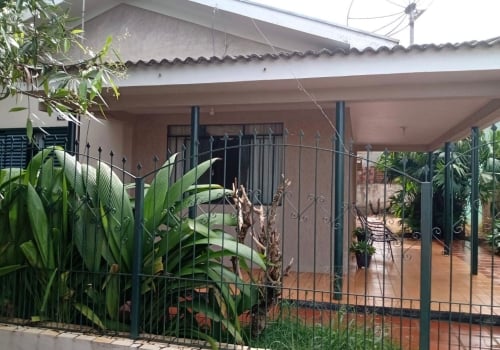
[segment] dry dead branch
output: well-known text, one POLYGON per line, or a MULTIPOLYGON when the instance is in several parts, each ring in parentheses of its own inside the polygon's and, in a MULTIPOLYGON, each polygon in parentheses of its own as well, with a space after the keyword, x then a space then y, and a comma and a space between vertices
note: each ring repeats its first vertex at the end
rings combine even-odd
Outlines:
MULTIPOLYGON (((258 252, 265 257, 266 269, 257 282, 263 286, 260 290, 258 302, 252 307, 251 314, 252 318, 251 325, 252 336, 255 337, 262 333, 266 324, 268 311, 275 306, 281 293, 282 281, 283 276, 287 275, 293 262, 293 258, 284 270, 283 267, 280 234, 276 227, 276 219, 277 211, 286 190, 291 184, 290 180, 284 179, 278 188, 273 198, 271 205, 267 211, 267 216, 263 207, 256 208, 248 197, 245 189, 243 185, 238 186, 236 178, 233 187, 233 198, 238 215, 238 225, 236 229, 239 243, 243 243, 249 233, 256 244, 258 252), (260 229, 257 235, 253 228, 256 222, 254 216, 258 216, 260 229)), ((233 257, 232 262, 234 271, 241 277, 241 273, 237 258, 233 257)))

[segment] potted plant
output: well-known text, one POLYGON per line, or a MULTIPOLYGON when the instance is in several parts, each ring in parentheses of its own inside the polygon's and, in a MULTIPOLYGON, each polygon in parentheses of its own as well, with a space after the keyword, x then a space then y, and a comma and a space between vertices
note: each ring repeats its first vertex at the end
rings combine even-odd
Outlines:
POLYGON ((367 230, 366 230, 362 227, 357 227, 353 230, 353 234, 356 238, 358 242, 365 241, 367 240, 367 230))
POLYGON ((355 253, 358 269, 363 267, 368 268, 370 264, 371 260, 373 254, 375 254, 376 248, 366 240, 362 241, 353 242, 350 247, 351 252, 355 253))

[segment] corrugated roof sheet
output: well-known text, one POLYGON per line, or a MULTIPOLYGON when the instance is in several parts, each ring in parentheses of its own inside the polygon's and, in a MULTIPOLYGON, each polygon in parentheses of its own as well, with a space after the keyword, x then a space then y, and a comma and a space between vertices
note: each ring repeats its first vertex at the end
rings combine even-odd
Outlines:
POLYGON ((375 54, 404 52, 408 53, 412 52, 435 51, 440 51, 446 49, 456 49, 500 46, 500 36, 486 40, 457 43, 413 45, 408 47, 398 45, 391 47, 384 46, 377 49, 370 47, 360 50, 356 48, 331 50, 325 49, 318 51, 292 52, 286 52, 259 54, 243 55, 218 57, 220 56, 206 57, 193 57, 157 60, 153 59, 148 61, 142 60, 125 62, 127 66, 136 66, 145 65, 149 66, 156 65, 176 65, 195 64, 210 63, 243 62, 284 59, 331 56, 344 55, 344 56, 351 55, 375 54))

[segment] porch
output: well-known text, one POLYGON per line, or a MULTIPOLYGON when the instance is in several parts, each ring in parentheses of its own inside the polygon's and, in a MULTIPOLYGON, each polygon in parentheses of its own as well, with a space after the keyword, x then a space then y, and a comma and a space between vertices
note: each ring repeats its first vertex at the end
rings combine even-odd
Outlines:
MULTIPOLYGON (((420 319, 420 258, 421 240, 407 239, 394 249, 394 263, 388 254, 384 256, 382 243, 377 244, 378 252, 374 255, 369 269, 358 269, 354 255, 349 256, 349 268, 344 282, 342 300, 334 300, 333 295, 332 282, 329 274, 313 273, 290 273, 284 280, 283 299, 298 307, 295 315, 307 322, 315 324, 335 324, 344 309, 346 321, 382 330, 387 337, 398 343, 405 349, 419 349, 420 319)), ((479 247, 479 275, 470 275, 470 249, 467 241, 459 240, 454 241, 449 256, 443 254, 443 245, 435 239, 432 244, 432 264, 433 268, 430 283, 432 288, 430 345, 432 349, 492 349, 500 347, 500 305, 499 301, 500 281, 495 273, 500 267, 500 259, 483 246, 479 247)))
MULTIPOLYGON (((411 310, 420 310, 420 257, 421 245, 419 240, 405 239, 403 243, 393 247, 394 255, 394 262, 390 260, 389 252, 383 253, 384 248, 382 243, 376 243, 378 250, 373 257, 369 269, 358 269, 354 255, 349 255, 349 268, 344 280, 342 300, 333 299, 332 279, 329 274, 305 272, 291 272, 284 279, 283 298, 303 302, 312 306, 316 303, 328 303, 342 305, 365 305, 369 307, 401 308, 408 314, 414 314, 411 310)), ((500 280, 494 273, 500 270, 500 258, 489 252, 487 248, 480 246, 479 259, 479 273, 475 276, 470 274, 470 249, 467 241, 457 240, 453 242, 450 256, 444 255, 442 243, 435 240, 432 245, 432 263, 433 269, 431 277, 431 311, 442 312, 460 314, 472 314, 467 317, 467 322, 476 315, 485 314, 492 316, 500 316, 500 280)), ((500 318, 494 322, 500 324, 500 318)))

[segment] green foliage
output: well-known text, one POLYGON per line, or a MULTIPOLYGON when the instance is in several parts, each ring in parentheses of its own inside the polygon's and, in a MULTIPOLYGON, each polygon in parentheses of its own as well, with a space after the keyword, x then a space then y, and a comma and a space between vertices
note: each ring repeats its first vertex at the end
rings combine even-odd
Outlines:
MULTIPOLYGON (((433 186, 433 226, 443 229, 445 172, 446 166, 451 169, 450 185, 453 198, 452 199, 453 226, 457 232, 463 229, 465 222, 466 210, 470 201, 471 179, 471 157, 472 145, 470 137, 454 143, 449 164, 445 164, 444 153, 443 149, 436 151, 432 154, 432 174, 429 173, 428 164, 428 154, 416 152, 398 153, 385 153, 378 161, 377 168, 386 171, 389 180, 403 187, 391 199, 390 211, 396 216, 400 218, 405 225, 415 231, 420 231, 420 186, 419 182, 429 180, 432 176, 433 186)), ((498 143, 500 136, 497 132, 483 132, 480 136, 479 157, 480 169, 479 184, 480 190, 479 195, 481 202, 485 203, 493 197, 493 187, 498 179, 498 172, 495 168, 500 165, 500 160, 497 159, 500 154, 498 143)))
POLYGON ((500 220, 495 220, 492 232, 485 236, 486 240, 486 241, 494 253, 496 254, 500 253, 500 220))
POLYGON ((278 350, 341 349, 351 349, 356 350, 367 349, 390 350, 400 349, 400 347, 391 340, 380 327, 373 325, 373 329, 370 328, 371 321, 357 325, 355 314, 349 316, 342 311, 331 325, 313 324, 296 317, 292 316, 296 311, 290 310, 281 319, 268 325, 263 335, 251 342, 251 346, 259 348, 278 350))
POLYGON ((372 244, 365 240, 363 241, 352 242, 349 248, 350 251, 356 254, 366 254, 371 255, 375 254, 376 250, 376 249, 372 244))
MULTIPOLYGON (((105 85, 118 98, 118 93, 114 80, 124 70, 122 65, 107 61, 107 57, 111 48, 111 39, 107 40, 99 51, 95 52, 80 45, 82 30, 72 28, 77 25, 60 6, 54 4, 53 0, 5 0, 0 3, 0 56, 2 63, 0 67, 0 100, 10 96, 15 97, 21 95, 32 97, 44 104, 49 114, 55 113, 68 120, 76 121, 75 114, 91 116, 88 110, 92 107, 100 108, 106 104, 101 94, 105 85)), ((22 111, 24 107, 15 107, 11 111, 22 111)))
MULTIPOLYGON (((29 308, 10 300, 16 310, 22 309, 33 321, 54 320, 61 322, 75 322, 77 314, 83 322, 104 330, 127 331, 130 315, 131 275, 133 254, 134 216, 132 201, 137 199, 130 198, 127 188, 110 167, 102 162, 96 162, 95 166, 82 164, 59 148, 55 147, 42 151, 33 158, 26 170, 0 169, 0 253, 0 277, 15 274, 21 269, 28 274, 37 277, 16 288, 25 288, 14 292, 29 296, 29 308)), ((227 196, 229 192, 217 185, 196 185, 197 181, 215 160, 206 161, 173 183, 170 174, 177 160, 173 155, 159 170, 143 197, 144 229, 141 289, 143 305, 142 323, 144 331, 181 337, 196 337, 211 341, 230 338, 237 343, 243 342, 239 316, 251 306, 257 298, 257 288, 249 286, 224 265, 223 261, 233 256, 265 269, 265 263, 259 254, 237 241, 222 229, 236 222, 231 213, 209 215, 205 213, 195 218, 186 217, 187 207, 227 196), (199 319, 206 319, 209 327, 199 319)))

